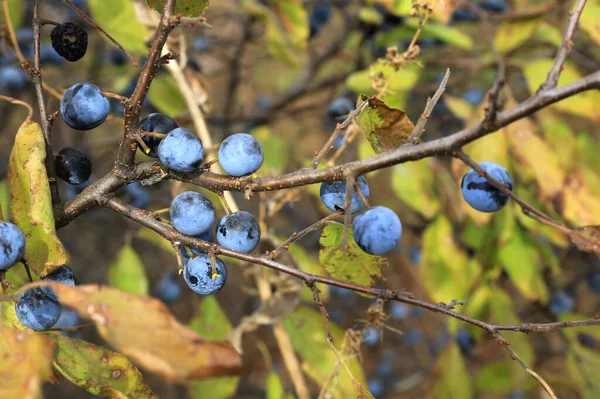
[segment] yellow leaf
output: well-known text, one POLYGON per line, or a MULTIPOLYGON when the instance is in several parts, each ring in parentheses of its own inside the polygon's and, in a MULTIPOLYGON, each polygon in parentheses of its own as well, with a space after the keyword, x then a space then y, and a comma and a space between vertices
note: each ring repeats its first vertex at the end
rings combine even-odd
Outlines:
POLYGON ((567 178, 565 186, 561 196, 563 209, 563 216, 571 223, 582 226, 600 224, 600 199, 590 191, 581 174, 574 172, 567 178))
POLYGON ((517 48, 527 41, 532 35, 538 26, 540 19, 531 19, 529 20, 524 20, 506 21, 501 24, 496 33, 494 40, 494 45, 497 51, 504 54, 509 52, 517 48))
POLYGON ((584 11, 581 15, 579 22, 580 27, 589 34, 592 39, 597 43, 595 44, 600 44, 600 2, 596 1, 589 1, 586 3, 584 11))
POLYGON ((40 127, 37 123, 26 121, 19 129, 15 138, 15 143, 11 152, 8 177, 10 196, 10 210, 13 221, 21 228, 26 238, 26 249, 24 257, 30 267, 36 274, 44 276, 59 266, 67 262, 67 256, 63 246, 56 235, 50 189, 44 162, 46 156, 44 139, 40 127))
POLYGON ((2 378, 0 385, 0 398, 5 399, 34 399, 41 397, 41 383, 50 376, 53 347, 53 343, 44 335, 22 331, 0 325, 0 374, 2 378))
POLYGON ((60 302, 64 305, 74 309, 80 316, 93 320, 99 333, 109 344, 146 369, 162 376, 170 381, 197 380, 215 376, 238 374, 241 367, 241 359, 239 355, 228 342, 204 339, 177 321, 169 312, 168 308, 159 300, 120 291, 110 287, 95 285, 68 286, 64 284, 51 284, 52 289, 56 292, 60 302))

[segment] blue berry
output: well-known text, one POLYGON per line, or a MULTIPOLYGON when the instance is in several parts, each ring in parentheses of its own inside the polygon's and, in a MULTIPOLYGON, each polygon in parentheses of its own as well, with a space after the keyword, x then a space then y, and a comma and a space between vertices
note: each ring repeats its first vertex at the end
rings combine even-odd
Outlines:
POLYGON ((379 343, 381 339, 381 330, 377 329, 371 327, 363 333, 362 339, 363 343, 367 346, 373 346, 379 343))
POLYGON ((69 328, 76 327, 79 323, 79 316, 77 312, 73 310, 67 308, 63 308, 59 318, 53 327, 56 328, 69 328))
POLYGON ((506 0, 484 0, 481 4, 481 8, 492 13, 504 13, 507 11, 508 7, 506 0))
POLYGON ((382 396, 384 392, 384 385, 383 381, 379 378, 376 378, 372 377, 374 378, 369 378, 367 382, 369 392, 376 398, 378 398, 382 396))
POLYGON ((594 349, 597 345, 597 342, 595 338, 588 334, 584 333, 580 333, 576 336, 581 345, 585 347, 590 349, 594 349))
POLYGON ((62 308, 60 304, 50 298, 39 288, 34 288, 23 293, 19 298, 15 305, 16 315, 22 324, 31 329, 38 331, 46 330, 55 325, 61 314, 62 308))
POLYGON ((390 315, 393 320, 402 320, 408 318, 410 314, 410 309, 406 304, 398 302, 394 302, 391 304, 390 315))
POLYGON ((251 135, 244 133, 239 133, 227 137, 221 144, 218 153, 219 162, 225 172, 232 176, 239 177, 249 175, 257 171, 263 163, 264 156, 263 149, 259 142, 251 135))
POLYGON ((600 272, 596 272, 591 275, 587 281, 590 288, 592 290, 597 293, 600 293, 600 272))
POLYGON ((40 46, 40 60, 43 64, 58 65, 63 64, 65 59, 60 56, 52 47, 49 43, 45 43, 40 46))
MULTIPOLYGON (((344 204, 346 197, 346 181, 335 181, 331 182, 325 182, 321 184, 320 191, 321 202, 332 212, 336 212, 344 209, 344 204)), ((350 212, 355 213, 363 209, 364 205, 355 189, 350 204, 350 212)), ((363 176, 359 176, 356 180, 361 191, 366 200, 368 200, 370 192, 366 180, 363 176)))
POLYGON ((462 353, 467 355, 471 353, 475 346, 476 342, 469 330, 463 328, 458 331, 456 336, 456 340, 459 347, 462 353))
POLYGON ((309 15, 310 37, 313 37, 317 35, 330 18, 332 13, 332 9, 330 5, 324 2, 315 4, 312 8, 309 15))
POLYGON ((124 187, 124 191, 126 196, 127 203, 135 207, 140 208, 145 208, 149 205, 151 201, 151 197, 146 188, 139 182, 135 182, 124 187))
POLYGON ((452 15, 452 21, 455 22, 477 22, 479 19, 478 15, 472 12, 472 11, 465 8, 457 8, 452 15))
POLYGON ((339 135, 335 140, 333 144, 333 149, 337 151, 337 150, 341 148, 344 143, 346 139, 347 138, 343 135, 339 135))
POLYGON ((522 391, 513 391, 509 393, 508 393, 506 397, 506 399, 526 399, 526 394, 522 391))
MULTIPOLYGON (((496 188, 483 177, 478 174, 475 170, 471 169, 464 176, 461 183, 461 191, 464 199, 471 207, 479 211, 488 213, 497 211, 506 206, 510 199, 507 195, 496 188)), ((507 170, 500 165, 492 162, 482 162, 478 165, 485 170, 491 177, 508 186, 510 191, 513 187, 512 180, 507 170)))
MULTIPOLYGON (((165 115, 157 113, 152 113, 143 118, 140 122, 140 129, 147 132, 153 132, 163 134, 167 134, 178 127, 175 121, 171 118, 165 115)), ((147 155, 154 158, 158 158, 157 150, 159 145, 162 140, 161 138, 156 137, 144 136, 143 141, 148 147, 150 151, 147 155)))
POLYGON ((355 241, 362 250, 371 255, 382 255, 392 250, 397 244, 400 239, 402 232, 402 227, 400 219, 393 211, 385 207, 378 206, 367 209, 354 218, 352 230, 355 241))
POLYGON ((219 222, 216 229, 216 235, 218 243, 226 248, 236 251, 247 253, 251 252, 259 243, 261 235, 261 230, 258 222, 254 216, 248 212, 244 211, 240 211, 224 216, 219 222))
POLYGON ((336 121, 341 121, 345 120, 349 113, 355 110, 355 104, 348 97, 344 96, 340 96, 335 99, 331 104, 328 109, 328 116, 332 119, 336 121))
POLYGON ((474 88, 467 90, 462 96, 465 101, 472 105, 478 105, 483 101, 485 94, 483 90, 475 88, 474 88))
POLYGON ((560 290, 562 291, 558 291, 551 296, 548 303, 548 307, 551 312, 555 314, 567 313, 572 312, 575 306, 575 302, 573 298, 568 294, 564 291, 560 290))
POLYGON ((415 345, 419 343, 424 339, 424 335, 423 331, 417 328, 414 328, 404 332, 402 336, 404 341, 406 344, 411 346, 415 345))
POLYGON ((417 245, 411 245, 409 251, 409 259, 412 263, 416 264, 420 264, 422 259, 422 254, 421 247, 417 245))
POLYGON ((87 83, 79 83, 70 87, 64 94, 60 102, 60 112, 65 122, 74 129, 79 130, 90 130, 102 124, 106 119, 110 111, 110 104, 107 98, 102 95, 101 91, 97 86, 87 83))
POLYGON ((188 129, 182 128, 176 128, 168 133, 168 134, 160 143, 157 151, 161 162, 169 168, 179 172, 194 172, 199 170, 204 157, 204 152, 202 144, 198 136, 188 129))
POLYGON ((170 272, 165 272, 157 284, 157 295, 162 301, 166 303, 170 303, 174 302, 180 298, 182 293, 182 285, 181 281, 177 276, 170 272))
POLYGON ((78 185, 87 181, 91 175, 92 171, 92 163, 89 159, 86 154, 79 150, 72 147, 64 147, 55 158, 55 165, 57 176, 64 181, 72 185, 78 185))
POLYGON ((205 37, 199 37, 194 41, 193 46, 194 50, 198 52, 203 52, 209 49, 210 45, 210 44, 209 40, 205 37))
POLYGON ((14 224, 7 222, 0 222, 0 271, 7 270, 18 262, 24 255, 26 243, 24 234, 19 227, 14 224))
POLYGON ((17 94, 25 87, 26 83, 26 77, 25 73, 21 68, 14 66, 5 66, 0 69, 0 88, 3 93, 12 94, 17 94))
POLYGON ((202 254, 189 260, 184 266, 183 273, 184 279, 188 285, 194 292, 205 295, 213 294, 217 292, 225 285, 227 278, 227 270, 225 265, 217 257, 216 261, 215 274, 213 271, 210 256, 202 254))
POLYGON ((112 49, 108 52, 107 57, 111 64, 115 65, 116 66, 122 66, 127 64, 128 63, 128 59, 126 53, 118 49, 112 49))
MULTIPOLYGON (((60 283, 72 286, 76 286, 76 280, 75 275, 71 269, 65 265, 61 265, 56 269, 45 277, 41 278, 41 281, 48 281, 60 283)), ((54 301, 58 301, 58 297, 51 287, 40 287, 44 294, 54 301)))
POLYGON ((200 193, 188 191, 181 193, 175 197, 171 204, 170 212, 171 220, 175 229, 181 233, 188 235, 198 235, 211 228, 215 220, 215 209, 211 201, 206 197, 200 193))

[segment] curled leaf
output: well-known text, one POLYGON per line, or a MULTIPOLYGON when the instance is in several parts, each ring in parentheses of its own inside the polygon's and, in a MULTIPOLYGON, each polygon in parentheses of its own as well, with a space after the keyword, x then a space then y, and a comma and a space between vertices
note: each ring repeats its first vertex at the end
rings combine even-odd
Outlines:
POLYGON ((49 284, 56 293, 61 303, 77 311, 80 316, 90 319, 94 322, 100 335, 112 346, 141 366, 172 381, 193 380, 200 380, 208 377, 237 374, 241 368, 241 359, 239 355, 227 341, 209 340, 199 336, 191 330, 178 322, 169 312, 168 308, 159 300, 120 291, 110 287, 95 285, 68 286, 63 284, 49 284))

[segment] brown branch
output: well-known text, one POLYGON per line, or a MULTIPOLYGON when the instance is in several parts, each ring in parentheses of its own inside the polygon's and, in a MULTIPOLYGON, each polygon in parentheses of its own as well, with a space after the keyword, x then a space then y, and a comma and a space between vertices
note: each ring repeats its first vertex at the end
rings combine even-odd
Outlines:
POLYGON ((40 56, 40 32, 39 9, 39 0, 35 0, 33 11, 33 21, 34 67, 27 69, 31 77, 34 84, 39 108, 41 127, 44 138, 46 156, 44 162, 49 182, 52 202, 53 207, 60 204, 60 196, 56 176, 55 165, 53 157, 50 126, 44 96, 44 92, 42 82, 40 56))
POLYGON ((428 99, 426 107, 424 111, 421 115, 418 121, 413 130, 406 141, 407 144, 417 144, 420 138, 425 131, 425 126, 429 118, 432 113, 435 106, 441 97, 445 90, 448 80, 450 76, 450 71, 448 68, 438 89, 432 98, 428 99))
POLYGON ((578 0, 577 4, 572 12, 570 12, 570 16, 569 23, 564 35, 563 40, 555 58, 552 66, 548 74, 545 82, 541 86, 539 90, 543 91, 557 86, 559 78, 568 55, 574 45, 572 40, 576 30, 582 12, 587 0, 578 0))
POLYGON ((125 111, 124 136, 120 146, 118 155, 115 166, 118 168, 129 168, 134 164, 135 153, 137 149, 137 138, 136 129, 139 124, 139 118, 143 102, 148 92, 151 83, 156 74, 159 67, 162 50, 167 40, 169 33, 176 26, 169 21, 173 11, 175 0, 166 0, 164 10, 155 36, 152 42, 145 65, 136 85, 135 89, 128 102, 124 104, 125 111))

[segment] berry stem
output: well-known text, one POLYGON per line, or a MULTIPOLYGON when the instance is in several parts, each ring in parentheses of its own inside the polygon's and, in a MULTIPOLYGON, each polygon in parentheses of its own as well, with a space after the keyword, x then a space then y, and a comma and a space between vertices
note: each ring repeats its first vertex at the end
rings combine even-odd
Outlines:
POLYGON ((178 242, 173 242, 173 247, 175 251, 176 258, 179 272, 180 275, 184 267, 180 252, 179 249, 180 251, 181 244, 178 242))
POLYGON ((39 22, 40 22, 40 26, 47 25, 49 25, 60 26, 61 24, 57 22, 51 20, 45 19, 40 19, 39 22))
POLYGON ((27 103, 23 101, 18 100, 8 96, 0 95, 0 99, 3 100, 7 101, 11 103, 21 105, 27 108, 28 110, 28 119, 31 119, 33 114, 33 110, 31 106, 27 103))
POLYGON ((353 184, 353 185, 356 192, 360 198, 365 208, 366 209, 368 209, 370 207, 359 186, 357 182, 355 180, 353 184))
POLYGON ((144 137, 153 137, 163 139, 168 135, 165 134, 153 132, 150 132, 142 131, 141 134, 144 137))
POLYGON ((27 274, 28 278, 30 282, 33 282, 33 280, 31 272, 29 267, 27 263, 22 259, 21 258, 21 263, 22 263, 27 274))
POLYGON ((230 215, 233 213, 223 192, 221 191, 219 192, 217 192, 217 194, 220 198, 228 214, 230 215))

